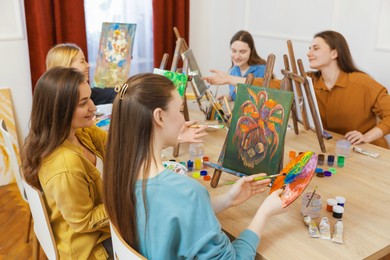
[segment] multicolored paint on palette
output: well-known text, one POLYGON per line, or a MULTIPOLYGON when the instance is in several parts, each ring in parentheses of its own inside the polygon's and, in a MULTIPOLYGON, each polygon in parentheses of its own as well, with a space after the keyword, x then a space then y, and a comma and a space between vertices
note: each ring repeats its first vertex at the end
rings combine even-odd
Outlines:
POLYGON ((129 74, 131 62, 132 52, 136 29, 136 24, 118 23, 103 23, 102 28, 98 54, 97 56, 96 67, 92 86, 101 88, 110 87, 114 87, 122 84, 126 81, 129 74))
POLYGON ((294 201, 305 189, 310 182, 314 174, 317 163, 317 155, 310 151, 308 151, 299 155, 290 161, 283 169, 280 173, 286 173, 286 175, 282 175, 277 177, 274 182, 271 188, 270 193, 280 188, 285 187, 283 194, 281 196, 282 202, 282 206, 286 207, 294 201))

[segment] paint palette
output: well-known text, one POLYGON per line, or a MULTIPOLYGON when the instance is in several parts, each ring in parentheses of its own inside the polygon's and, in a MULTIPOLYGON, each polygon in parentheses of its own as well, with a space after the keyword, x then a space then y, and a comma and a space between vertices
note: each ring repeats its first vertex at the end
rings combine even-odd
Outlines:
POLYGON ((282 206, 286 207, 298 198, 305 189, 310 182, 314 174, 317 163, 317 155, 310 151, 303 153, 291 160, 286 166, 280 173, 287 173, 283 176, 278 176, 275 180, 273 185, 271 188, 270 193, 281 188, 285 185, 285 190, 281 196, 282 202, 282 206))
POLYGON ((171 161, 163 161, 163 164, 165 168, 172 170, 172 171, 182 175, 186 175, 188 171, 187 167, 180 163, 171 161))

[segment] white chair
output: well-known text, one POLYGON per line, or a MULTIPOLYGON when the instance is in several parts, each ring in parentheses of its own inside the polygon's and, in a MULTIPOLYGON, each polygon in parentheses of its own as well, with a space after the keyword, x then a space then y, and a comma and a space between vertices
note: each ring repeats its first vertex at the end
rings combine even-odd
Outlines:
POLYGON ((110 221, 110 224, 111 236, 113 247, 113 248, 115 259, 119 259, 119 260, 123 259, 138 260, 145 260, 148 258, 146 258, 141 255, 135 250, 128 245, 121 236, 117 230, 112 224, 110 221))
POLYGON ((58 259, 58 252, 55 241, 50 224, 44 201, 42 196, 42 192, 30 185, 24 180, 22 180, 27 196, 30 205, 30 209, 34 222, 34 230, 36 237, 33 248, 35 249, 33 253, 33 258, 39 259, 39 252, 38 241, 49 260, 58 259))
MULTIPOLYGON (((2 134, 4 141, 5 145, 5 149, 8 155, 11 169, 13 171, 18 188, 24 201, 28 202, 24 187, 22 183, 22 177, 19 168, 19 164, 18 162, 16 153, 12 142, 10 134, 9 134, 4 120, 0 118, 0 130, 2 134)), ((28 225, 27 229, 25 242, 27 243, 29 240, 31 225, 31 213, 29 209, 29 216, 28 225)))

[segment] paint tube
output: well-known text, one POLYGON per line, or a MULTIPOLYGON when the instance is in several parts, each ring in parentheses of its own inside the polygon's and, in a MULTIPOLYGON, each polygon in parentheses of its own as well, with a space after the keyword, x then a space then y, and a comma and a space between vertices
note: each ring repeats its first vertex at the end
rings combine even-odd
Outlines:
POLYGON ((338 220, 335 225, 334 230, 332 241, 333 242, 341 244, 343 244, 343 222, 340 220, 338 220))
POLYGON ((316 238, 320 237, 320 234, 318 229, 314 221, 314 220, 311 219, 311 217, 306 215, 305 217, 304 215, 304 221, 307 226, 308 226, 309 236, 312 238, 316 238))
POLYGON ((330 226, 329 221, 327 217, 322 217, 321 221, 319 225, 320 234, 320 238, 323 239, 329 240, 331 239, 330 226))

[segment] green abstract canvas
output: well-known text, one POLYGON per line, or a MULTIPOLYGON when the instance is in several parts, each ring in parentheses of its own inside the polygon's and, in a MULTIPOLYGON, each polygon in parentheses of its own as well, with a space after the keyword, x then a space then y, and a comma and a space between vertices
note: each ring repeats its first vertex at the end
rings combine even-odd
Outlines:
POLYGON ((278 173, 281 160, 283 156, 283 149, 288 120, 293 98, 293 92, 278 90, 268 88, 239 84, 237 88, 237 94, 233 111, 231 124, 229 129, 227 143, 223 163, 224 167, 244 173, 249 175, 262 172, 266 173, 270 175, 278 173))
POLYGON ((187 83, 188 79, 188 75, 160 69, 155 68, 153 72, 155 74, 163 75, 172 81, 176 87, 181 97, 182 96, 183 97, 185 93, 187 83))

